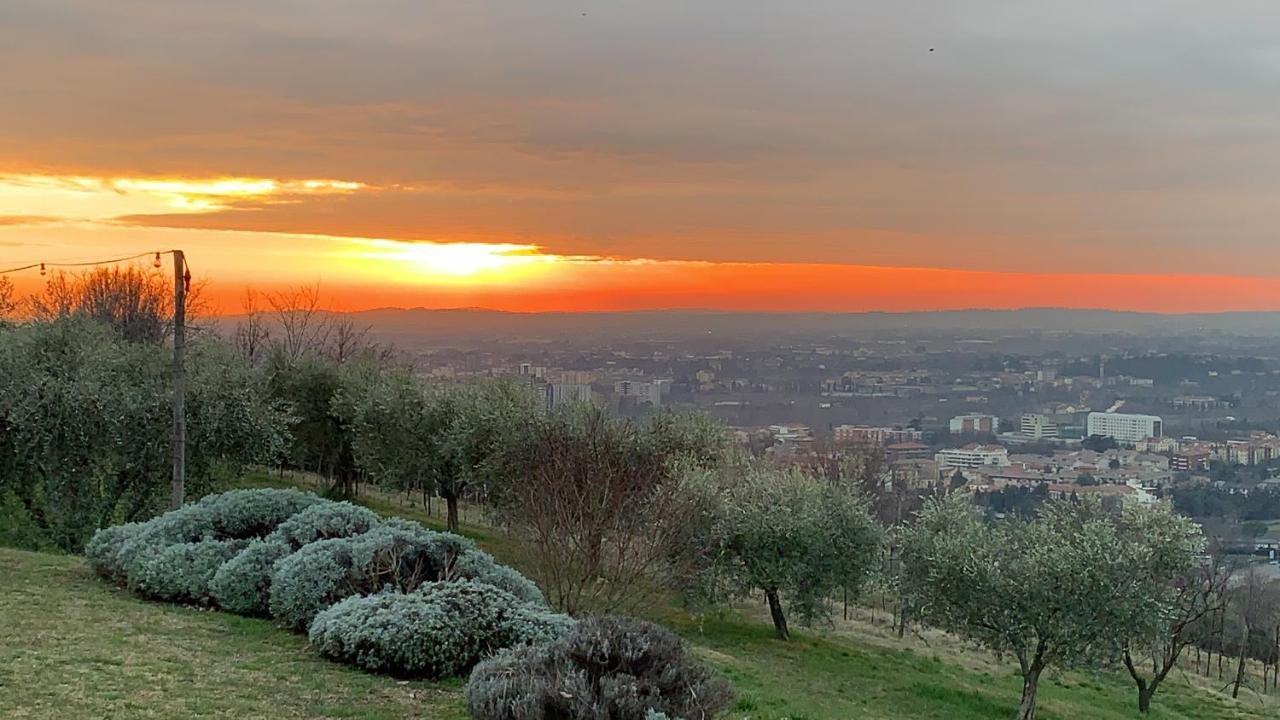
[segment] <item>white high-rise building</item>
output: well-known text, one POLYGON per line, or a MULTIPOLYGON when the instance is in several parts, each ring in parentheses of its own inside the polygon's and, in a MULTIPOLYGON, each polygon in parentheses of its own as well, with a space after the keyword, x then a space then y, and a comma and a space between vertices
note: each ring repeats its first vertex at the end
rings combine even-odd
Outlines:
POLYGON ((1163 422, 1160 416, 1104 412, 1092 412, 1087 417, 1087 435, 1112 438, 1119 442, 1132 444, 1148 438, 1159 438, 1163 436, 1163 422))
POLYGON ((1042 414, 1029 413, 1021 415, 1019 429, 1019 434, 1028 438, 1037 439, 1056 438, 1060 436, 1060 430, 1058 424, 1042 414))

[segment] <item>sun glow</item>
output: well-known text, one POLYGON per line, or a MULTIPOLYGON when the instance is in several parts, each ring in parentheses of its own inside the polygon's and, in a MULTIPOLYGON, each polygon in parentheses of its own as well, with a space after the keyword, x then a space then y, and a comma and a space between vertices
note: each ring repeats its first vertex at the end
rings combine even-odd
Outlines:
POLYGON ((359 240, 364 249, 357 255, 386 274, 403 281, 433 281, 479 283, 490 282, 503 284, 518 280, 526 280, 561 261, 559 256, 542 254, 538 246, 529 244, 460 242, 456 243, 396 241, 386 240, 359 240))

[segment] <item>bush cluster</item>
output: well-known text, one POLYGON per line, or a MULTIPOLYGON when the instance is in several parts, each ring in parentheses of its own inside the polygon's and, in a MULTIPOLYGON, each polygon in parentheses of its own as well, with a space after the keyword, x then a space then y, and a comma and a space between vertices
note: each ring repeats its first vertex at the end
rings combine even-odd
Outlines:
POLYGON ((660 626, 628 618, 598 618, 581 622, 563 638, 549 643, 518 647, 478 664, 466 689, 471 716, 477 720, 651 720, 655 717, 682 718, 711 718, 732 704, 735 695, 727 680, 693 660, 677 636, 660 626))
POLYGON ((361 535, 320 541, 307 545, 278 563, 272 579, 270 606, 272 615, 287 625, 299 631, 306 630, 317 613, 343 599, 358 595, 367 595, 390 589, 404 593, 411 592, 425 583, 442 581, 467 576, 462 573, 471 564, 458 562, 464 557, 477 552, 472 542, 460 536, 427 530, 414 523, 392 519, 361 535))
POLYGON ((312 493, 289 489, 250 489, 207 496, 199 501, 198 505, 208 508, 212 516, 216 533, 221 537, 246 539, 265 536, 276 530, 282 523, 308 508, 324 502, 321 498, 312 493))
POLYGON ((573 621, 549 611, 539 588, 518 572, 500 565, 465 537, 433 531, 403 520, 384 520, 368 509, 292 490, 241 490, 214 495, 143 523, 131 523, 98 530, 86 548, 86 558, 97 573, 150 599, 213 606, 245 616, 271 617, 296 630, 311 630, 311 639, 322 654, 372 671, 419 677, 446 677, 466 674, 476 663, 508 647, 552 640, 567 632, 573 621))
POLYGON ((271 582, 275 563, 293 552, 291 546, 273 537, 263 540, 255 540, 219 568, 210 583, 210 589, 218 606, 230 612, 246 616, 259 617, 268 617, 271 582))
POLYGON ((131 566, 128 579, 130 589, 149 599, 207 605, 212 601, 210 584, 220 567, 235 554, 240 541, 223 541, 208 539, 199 542, 174 544, 163 548, 153 555, 139 556, 131 566))
POLYGON ((325 502, 303 510, 279 525, 275 532, 276 538, 296 549, 320 540, 349 537, 367 532, 379 523, 380 517, 371 510, 346 502, 325 502))
POLYGON ((319 613, 311 625, 309 639, 323 655, 372 671, 404 677, 444 678, 463 675, 482 660, 506 648, 554 640, 572 628, 572 619, 525 603, 508 592, 474 580, 430 583, 411 593, 388 592, 370 596, 348 598, 319 613))

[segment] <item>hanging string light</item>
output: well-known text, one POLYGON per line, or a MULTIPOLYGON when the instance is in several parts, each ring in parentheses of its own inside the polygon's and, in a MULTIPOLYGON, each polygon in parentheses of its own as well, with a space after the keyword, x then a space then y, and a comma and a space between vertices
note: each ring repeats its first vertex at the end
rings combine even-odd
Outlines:
POLYGON ((89 267, 113 264, 135 260, 154 255, 153 267, 161 267, 161 255, 172 255, 175 251, 154 252, 150 251, 130 256, 97 261, 79 262, 39 262, 17 267, 5 269, 0 269, 0 275, 15 273, 38 268, 42 276, 47 275, 49 268, 66 268, 89 267))
POLYGON ((162 265, 161 260, 161 253, 157 252, 154 258, 153 267, 157 269, 161 268, 162 265))

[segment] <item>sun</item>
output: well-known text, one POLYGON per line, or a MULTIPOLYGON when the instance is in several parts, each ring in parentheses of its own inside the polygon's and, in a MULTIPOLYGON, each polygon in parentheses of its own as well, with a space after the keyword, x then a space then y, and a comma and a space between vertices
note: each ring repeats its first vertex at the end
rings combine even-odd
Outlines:
POLYGON ((527 277, 539 268, 544 268, 557 262, 558 256, 542 254, 536 245, 508 243, 442 242, 417 242, 382 240, 363 240, 362 258, 377 269, 382 275, 409 281, 431 281, 460 283, 505 282, 527 277))

